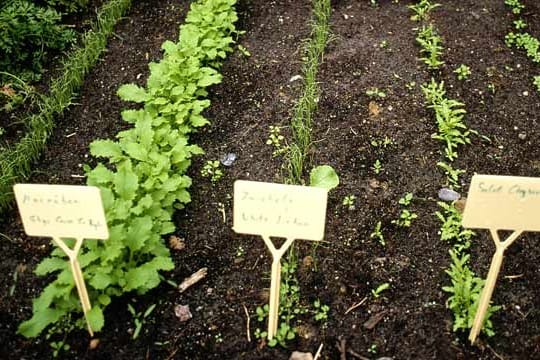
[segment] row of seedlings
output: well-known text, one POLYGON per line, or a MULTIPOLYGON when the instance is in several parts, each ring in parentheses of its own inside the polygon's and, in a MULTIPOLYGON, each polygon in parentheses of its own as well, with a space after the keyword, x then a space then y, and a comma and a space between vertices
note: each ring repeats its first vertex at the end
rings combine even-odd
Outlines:
MULTIPOLYGON (((174 211, 190 201, 189 189, 192 180, 185 174, 193 156, 204 153, 201 148, 189 143, 190 134, 209 123, 200 113, 210 105, 207 88, 221 81, 220 67, 227 54, 231 52, 237 17, 234 0, 201 0, 192 4, 184 24, 180 29, 179 42, 166 41, 162 46, 165 53, 160 63, 150 63, 150 74, 145 88, 130 84, 122 86, 117 93, 123 100, 141 103, 142 109, 122 111, 122 118, 134 127, 117 134, 117 140, 97 140, 91 144, 90 151, 93 156, 107 159, 93 168, 86 166, 87 184, 100 187, 110 235, 105 242, 89 240, 84 243, 79 259, 88 288, 92 309, 88 314, 88 320, 93 330, 100 331, 104 325, 103 311, 111 302, 113 297, 128 293, 143 294, 159 285, 162 278, 159 271, 172 269, 174 264, 161 236, 175 232, 172 216, 174 211)), ((84 325, 70 270, 60 250, 56 249, 37 266, 36 275, 55 275, 54 279, 33 302, 33 317, 21 324, 18 332, 27 337, 37 337, 47 326, 64 333, 76 326, 84 325)))
MULTIPOLYGON (((433 110, 437 126, 437 132, 431 136, 442 143, 444 147, 443 158, 437 165, 444 173, 446 177, 446 187, 441 190, 440 197, 446 201, 437 202, 440 209, 435 214, 442 224, 439 233, 442 241, 451 243, 452 247, 449 252, 452 263, 446 272, 450 278, 451 285, 442 287, 444 291, 450 294, 447 303, 447 307, 452 310, 454 319, 453 326, 454 331, 469 330, 472 326, 484 280, 476 276, 467 264, 470 256, 468 252, 474 232, 461 227, 461 218, 462 204, 458 200, 457 190, 461 187, 459 178, 465 171, 454 167, 452 163, 458 158, 458 148, 463 145, 470 144, 470 135, 477 133, 469 129, 463 120, 466 113, 465 106, 462 102, 447 97, 444 82, 433 77, 430 82, 423 84, 421 88, 424 95, 427 107, 433 110)), ((421 0, 416 3, 408 6, 413 13, 412 20, 421 23, 421 27, 417 28, 416 41, 420 47, 421 59, 429 71, 436 73, 444 64, 442 39, 433 23, 429 19, 430 11, 442 5, 433 3, 428 0, 421 0)), ((489 336, 493 335, 492 324, 489 318, 498 308, 490 305, 482 331, 489 336)), ((458 78, 466 77, 471 72, 467 67, 461 66, 456 71, 458 78)))

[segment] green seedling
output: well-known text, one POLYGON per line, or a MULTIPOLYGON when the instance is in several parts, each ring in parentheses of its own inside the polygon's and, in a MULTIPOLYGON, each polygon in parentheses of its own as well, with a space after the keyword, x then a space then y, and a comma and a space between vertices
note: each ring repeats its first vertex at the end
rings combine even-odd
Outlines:
POLYGON ((527 23, 523 20, 522 19, 518 19, 513 22, 515 29, 520 30, 521 30, 527 27, 527 23))
POLYGON ((325 305, 320 302, 320 300, 316 299, 313 304, 314 310, 314 319, 317 321, 321 321, 326 322, 328 318, 328 313, 330 309, 328 305, 325 305))
POLYGON ((377 344, 373 343, 374 344, 371 344, 367 351, 369 352, 367 353, 373 354, 377 354, 377 344))
POLYGON ((356 195, 347 195, 343 200, 342 205, 347 207, 348 210, 354 210, 355 208, 356 195))
POLYGON ((157 304, 153 304, 148 307, 144 313, 142 312, 136 312, 135 308, 130 304, 127 305, 129 313, 132 315, 135 327, 135 330, 133 331, 132 338, 134 341, 138 337, 146 320, 151 314, 155 308, 157 304))
POLYGON ((371 140, 370 144, 374 147, 379 148, 386 148, 392 145, 394 145, 394 143, 393 139, 392 139, 387 136, 386 136, 382 139, 378 139, 371 140))
POLYGON ((465 80, 470 76, 471 72, 470 67, 466 66, 468 65, 461 64, 459 67, 454 70, 454 74, 455 72, 457 75, 458 80, 465 80))
POLYGON ((378 221, 373 232, 370 234, 370 238, 375 238, 383 247, 386 245, 384 237, 381 230, 381 225, 382 225, 381 221, 378 221))
POLYGON ((399 218, 395 220, 392 220, 392 223, 400 227, 410 227, 412 223, 412 221, 418 217, 417 214, 416 214, 412 212, 407 209, 403 209, 400 213, 399 218))
POLYGON ((372 88, 366 91, 366 95, 371 98, 384 98, 386 97, 386 93, 383 91, 375 87, 376 88, 372 88))
POLYGON ((491 83, 490 82, 487 86, 487 90, 492 94, 495 94, 496 93, 496 89, 495 84, 491 83))
POLYGON ((220 168, 220 164, 218 160, 208 160, 203 167, 201 171, 201 176, 206 177, 210 177, 210 179, 212 183, 216 183, 223 177, 223 173, 221 169, 220 168))
POLYGON ((398 203, 401 205, 405 206, 409 206, 410 205, 413 198, 413 194, 409 192, 403 196, 403 197, 399 199, 398 203))
POLYGON ((375 289, 372 289, 371 292, 374 298, 379 298, 383 292, 389 289, 390 288, 390 284, 388 283, 384 283, 380 285, 375 289))
POLYGON ((413 91, 416 86, 416 82, 415 81, 412 81, 408 82, 405 86, 409 91, 413 91))
POLYGON ((57 358, 62 352, 66 352, 70 350, 70 345, 61 340, 62 341, 53 341, 49 343, 49 344, 53 351, 52 353, 54 358, 57 358))
POLYGON ((381 173, 384 169, 379 159, 377 159, 374 163, 371 168, 374 172, 377 175, 381 173))
POLYGON ((241 257, 245 255, 245 249, 240 245, 239 245, 236 252, 236 257, 241 257))
POLYGON ((459 183, 459 176, 467 171, 459 169, 454 169, 451 165, 444 162, 438 162, 437 165, 438 166, 443 169, 447 178, 447 185, 452 188, 454 189, 458 189, 461 187, 459 183))
POLYGON ((442 223, 439 233, 441 240, 451 242, 454 248, 459 254, 471 247, 471 239, 475 234, 472 230, 463 228, 461 224, 462 217, 461 213, 457 210, 453 204, 449 204, 442 202, 437 202, 442 211, 437 211, 435 214, 442 223))
POLYGON ((538 76, 534 76, 533 79, 533 83, 535 86, 538 93, 540 93, 540 75, 538 76))
POLYGON ((444 63, 440 58, 443 52, 442 42, 442 38, 438 35, 432 24, 428 26, 423 25, 418 31, 416 38, 417 43, 421 46, 421 53, 423 57, 419 58, 427 65, 430 70, 434 70, 440 68, 444 63))
POLYGON ((383 40, 383 42, 382 40, 379 46, 384 49, 387 49, 389 44, 387 40, 383 40))
MULTIPOLYGON (((452 259, 452 263, 450 269, 445 271, 449 276, 451 280, 451 286, 446 286, 441 289, 446 292, 452 294, 447 301, 447 306, 454 314, 453 331, 463 330, 467 330, 471 328, 473 324, 481 292, 484 285, 484 280, 474 275, 467 265, 470 256, 467 254, 459 255, 457 251, 450 250, 450 255, 452 259)), ((485 321, 482 330, 487 336, 492 336, 495 334, 492 323, 490 319, 493 313, 501 308, 497 306, 490 305, 487 311, 485 321)))
POLYGON ((407 7, 413 11, 415 15, 412 15, 410 19, 414 21, 424 21, 428 19, 428 15, 430 11, 437 7, 442 6, 439 4, 431 4, 429 0, 420 0, 419 2, 413 5, 408 5, 407 7))
POLYGON ((512 13, 517 15, 520 14, 522 9, 524 9, 524 5, 522 4, 521 4, 520 0, 505 0, 505 4, 511 7, 512 9, 512 13))
POLYGON ((285 140, 284 136, 281 133, 281 127, 277 126, 269 126, 269 136, 265 144, 271 145, 275 148, 272 154, 273 157, 276 157, 287 152, 288 146, 284 144, 285 140))
POLYGON ((240 44, 238 46, 238 50, 246 57, 250 57, 251 55, 251 54, 245 47, 240 44))
POLYGON ((377 7, 378 5, 378 0, 369 0, 371 6, 373 7, 377 7))

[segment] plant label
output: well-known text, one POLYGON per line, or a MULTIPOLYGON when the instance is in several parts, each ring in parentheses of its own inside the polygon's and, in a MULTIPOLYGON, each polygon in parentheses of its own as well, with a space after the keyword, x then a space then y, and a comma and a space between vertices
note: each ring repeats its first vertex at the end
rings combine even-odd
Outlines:
POLYGON ((540 222, 538 218, 540 211, 540 178, 504 176, 475 175, 472 179, 463 216, 463 227, 506 230, 524 229, 530 231, 540 231, 540 222))
POLYGON ((310 240, 322 240, 324 233, 327 198, 327 191, 321 188, 239 180, 234 183, 234 232, 255 235, 263 235, 310 240))
POLYGON ((273 257, 271 276, 268 322, 268 339, 271 340, 277 332, 279 313, 279 295, 281 268, 280 260, 284 253, 291 245, 295 239, 322 240, 324 233, 325 220, 326 216, 327 190, 321 188, 237 180, 234 185, 234 207, 233 211, 234 223, 234 232, 261 236, 273 257), (280 248, 276 248, 271 240, 270 236, 287 238, 280 248))
POLYGON ((72 273, 86 320, 89 332, 92 337, 93 332, 88 316, 91 306, 81 269, 77 257, 84 238, 99 239, 105 239, 109 237, 108 230, 99 189, 95 187, 81 186, 30 184, 16 184, 14 188, 15 197, 26 233, 31 236, 49 236, 53 238, 53 242, 64 251, 69 258, 72 273), (74 247, 70 248, 61 238, 76 238, 74 247))
POLYGON ((93 239, 107 239, 109 235, 99 189, 95 187, 62 185, 24 184, 16 184, 13 189, 25 231, 29 236, 74 237, 79 237, 93 239))
POLYGON ((540 210, 540 178, 482 175, 475 175, 472 179, 462 221, 463 227, 489 229, 496 247, 485 284, 481 294, 473 325, 468 339, 473 343, 483 327, 484 320, 502 263, 505 250, 525 231, 540 231, 540 222, 537 217, 540 210), (501 241, 497 230, 513 230, 506 240, 501 241))

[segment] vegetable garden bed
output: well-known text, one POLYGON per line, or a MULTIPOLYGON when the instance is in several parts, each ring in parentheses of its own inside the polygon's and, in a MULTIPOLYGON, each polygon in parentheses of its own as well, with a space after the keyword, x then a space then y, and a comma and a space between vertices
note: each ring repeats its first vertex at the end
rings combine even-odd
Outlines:
MULTIPOLYGON (((475 347, 469 344, 466 331, 454 331, 453 313, 446 306, 450 294, 441 288, 450 286, 451 242, 441 240, 437 191, 449 185, 447 174, 437 164, 444 161, 465 172, 453 186, 464 197, 473 173, 540 177, 540 147, 538 124, 540 93, 531 82, 540 69, 522 50, 509 49, 503 41, 518 17, 527 21, 529 34, 540 38, 540 5, 534 1, 520 1, 526 8, 519 17, 501 0, 442 1, 423 22, 413 21, 407 1, 332 1, 331 34, 316 78, 320 91, 313 120, 312 141, 304 170, 305 180, 313 165, 330 164, 340 176, 340 185, 329 193, 325 239, 318 244, 297 240, 294 253, 286 259, 288 269, 297 268, 288 279, 289 311, 299 310, 291 324, 296 338, 273 347, 255 336, 256 329, 265 330, 266 322, 258 322, 257 309, 267 303, 271 259, 261 238, 232 232, 232 190, 235 179, 284 182, 287 172, 284 155, 272 156, 276 146, 267 144, 270 126, 280 126, 284 144, 291 144, 290 118, 303 90, 304 39, 311 38, 312 1, 243 1, 235 6, 240 18, 235 27, 246 32, 236 40, 251 54, 236 49, 220 68, 224 81, 208 90, 212 105, 203 114, 212 123, 191 136, 190 142, 200 145, 207 153, 196 157, 188 173, 193 180, 190 203, 175 215, 176 234, 186 245, 180 251, 168 241, 175 268, 162 274, 167 281, 141 297, 131 293, 114 299, 105 312, 105 327, 97 336, 100 344, 90 350, 88 335, 81 329, 66 337, 58 334, 27 339, 15 333, 19 324, 31 316, 32 300, 52 278, 38 278, 31 272, 52 247, 48 239, 27 238, 16 214, 7 214, 0 219, 1 249, 4 255, 0 285, 0 356, 8 358, 42 358, 61 342, 71 346, 59 353, 66 358, 288 359, 293 350, 315 353, 322 342, 321 358, 336 359, 390 358, 397 359, 536 359, 540 350, 540 324, 536 234, 526 233, 508 250, 492 302, 503 307, 491 316, 493 337, 482 334, 475 347), (457 160, 447 161, 444 144, 431 136, 438 131, 433 108, 429 108, 421 87, 431 81, 444 82, 446 97, 464 103, 466 127, 479 133, 470 135, 470 144, 459 144, 457 160), (422 61, 415 28, 432 23, 442 38, 442 67, 431 71, 422 61), (220 166, 223 176, 216 183, 200 174, 208 160, 217 160, 229 152, 238 155, 231 167, 220 166), (174 285, 203 267, 209 268, 206 278, 181 294, 174 285), (175 305, 189 305, 193 317, 182 323, 175 314, 175 305), (134 341, 135 319, 155 305, 134 341), (415 215, 409 228, 396 221, 405 208, 415 215), (463 63, 472 73, 461 81, 454 72, 463 63), (329 307, 327 318, 314 318, 322 309, 313 305, 316 301, 329 307), (398 202, 408 193, 414 194, 408 206, 398 202)), ((114 95, 121 84, 146 83, 148 62, 160 60, 160 45, 167 39, 175 40, 189 4, 168 0, 151 2, 134 2, 127 18, 119 24, 105 56, 85 82, 78 102, 60 120, 29 182, 38 183, 84 184, 82 164, 96 165, 87 148, 92 140, 110 138, 130 126, 119 118, 126 105, 114 95)), ((485 277, 494 248, 486 230, 471 238, 469 266, 480 277, 485 277)))

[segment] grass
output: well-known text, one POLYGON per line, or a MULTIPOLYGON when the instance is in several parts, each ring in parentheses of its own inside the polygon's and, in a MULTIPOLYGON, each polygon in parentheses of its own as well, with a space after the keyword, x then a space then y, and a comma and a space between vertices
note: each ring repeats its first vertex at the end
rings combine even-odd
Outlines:
POLYGON ((89 71, 95 64, 105 48, 108 38, 111 34, 115 25, 131 5, 131 0, 109 0, 99 11, 91 29, 83 37, 81 46, 72 52, 63 64, 60 76, 51 81, 49 94, 38 103, 39 112, 29 115, 24 121, 26 128, 26 134, 18 143, 11 147, 4 148, 0 154, 0 213, 12 205, 13 194, 12 187, 16 182, 24 181, 30 174, 32 165, 37 161, 54 127, 54 118, 65 110, 71 103, 75 93, 80 87, 89 71))

